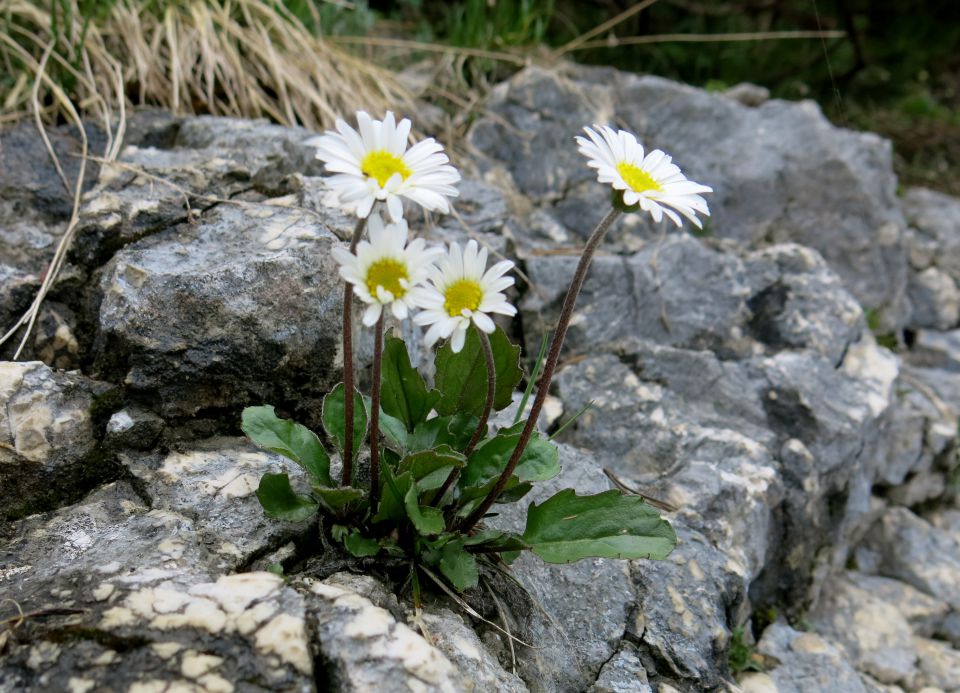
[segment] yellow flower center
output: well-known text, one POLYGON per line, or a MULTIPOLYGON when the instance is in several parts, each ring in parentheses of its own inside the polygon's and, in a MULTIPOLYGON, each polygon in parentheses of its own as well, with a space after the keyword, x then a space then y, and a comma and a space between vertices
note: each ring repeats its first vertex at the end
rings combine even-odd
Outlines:
POLYGON ((367 271, 366 284, 371 295, 377 298, 378 294, 377 288, 381 287, 391 293, 395 299, 402 298, 406 291, 400 281, 409 279, 406 264, 394 259, 386 258, 372 263, 367 271))
POLYGON ((616 169, 627 185, 635 192, 640 193, 649 191, 662 192, 662 186, 648 173, 635 165, 628 162, 621 162, 617 164, 616 169))
POLYGON ((382 188, 393 175, 399 173, 405 181, 412 173, 411 169, 407 166, 401 158, 386 150, 369 151, 361 161, 361 169, 362 173, 375 179, 382 188))
POLYGON ((464 309, 472 311, 477 310, 481 302, 483 295, 482 289, 478 283, 472 280, 460 279, 448 286, 445 292, 444 308, 451 317, 460 317, 464 309))

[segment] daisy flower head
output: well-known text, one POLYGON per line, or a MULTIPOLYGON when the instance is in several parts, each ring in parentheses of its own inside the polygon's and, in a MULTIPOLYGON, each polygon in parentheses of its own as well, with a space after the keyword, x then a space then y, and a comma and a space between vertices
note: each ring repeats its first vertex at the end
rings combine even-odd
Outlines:
POLYGON ((699 228, 703 227, 696 213, 709 216, 709 209, 701 193, 712 192, 712 188, 688 180, 667 154, 660 150, 653 150, 645 155, 644 149, 633 134, 605 126, 584 127, 589 138, 576 136, 579 151, 588 159, 588 166, 596 169, 599 182, 611 184, 614 190, 622 192, 622 203, 628 207, 637 207, 650 213, 656 223, 665 215, 679 227, 682 223, 678 213, 688 219, 699 228))
POLYGON ((427 248, 424 239, 416 239, 407 244, 407 224, 402 219, 397 223, 385 224, 378 215, 372 215, 368 222, 370 241, 360 241, 355 255, 345 248, 337 247, 332 250, 333 257, 340 266, 339 272, 342 278, 353 286, 353 291, 367 306, 362 319, 364 325, 371 326, 378 321, 384 308, 389 307, 393 315, 399 320, 405 319, 416 305, 414 301, 416 287, 426 281, 435 258, 444 251, 438 247, 427 248))
POLYGON ((510 316, 516 315, 516 308, 508 302, 503 292, 514 284, 514 278, 505 275, 515 264, 509 260, 501 261, 486 270, 488 249, 480 249, 476 241, 470 240, 462 251, 458 243, 452 243, 447 252, 430 271, 430 283, 416 289, 418 307, 424 309, 412 318, 418 325, 430 325, 424 340, 427 347, 432 346, 438 339, 451 337, 452 352, 457 353, 463 348, 467 330, 471 323, 487 334, 497 329, 489 314, 494 313, 510 316))
POLYGON ((399 221, 403 214, 401 196, 419 204, 428 211, 449 212, 447 199, 459 195, 454 185, 460 180, 459 172, 450 165, 441 145, 431 138, 418 142, 408 149, 406 145, 412 122, 404 117, 398 124, 392 112, 387 112, 383 121, 373 120, 365 111, 357 111, 359 132, 342 120, 336 120, 336 129, 306 142, 318 148, 316 157, 324 162, 327 170, 334 174, 328 180, 336 205, 352 211, 360 218, 368 217, 375 202, 384 201, 392 221, 399 221))

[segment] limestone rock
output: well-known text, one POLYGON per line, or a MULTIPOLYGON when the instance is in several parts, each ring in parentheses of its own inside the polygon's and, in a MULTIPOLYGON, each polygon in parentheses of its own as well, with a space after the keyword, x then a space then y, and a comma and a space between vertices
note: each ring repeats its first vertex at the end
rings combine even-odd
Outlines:
POLYGON ((920 672, 919 685, 938 688, 952 692, 960 690, 960 650, 951 647, 947 644, 940 641, 923 638, 915 638, 914 643, 918 656, 918 665, 920 672))
POLYGON ((255 493, 263 473, 288 473, 294 486, 303 484, 303 471, 292 462, 276 454, 255 448, 247 439, 213 438, 164 454, 121 453, 120 460, 129 473, 141 483, 141 491, 150 498, 152 508, 192 518, 196 530, 203 544, 220 559, 220 570, 237 570, 269 547, 279 547, 296 536, 302 535, 311 523, 310 519, 298 524, 273 520, 266 517, 255 493))
POLYGON ((941 624, 951 609, 947 604, 926 594, 904 582, 880 576, 859 574, 855 572, 848 572, 844 577, 861 590, 869 593, 881 601, 894 606, 908 622, 914 634, 930 637, 941 630, 941 624))
POLYGON ((622 647, 603 667, 595 683, 588 689, 588 693, 654 693, 648 681, 646 672, 639 658, 636 647, 626 643, 622 647))
MULTIPOLYGON (((536 644, 536 648, 519 648, 517 669, 533 692, 582 690, 595 680, 601 668, 614 654, 625 629, 636 594, 628 563, 611 559, 588 559, 565 565, 548 564, 526 552, 511 566, 511 571, 529 592, 530 598, 520 598, 520 603, 507 605, 513 613, 526 615, 520 626, 520 638, 536 644)), ((552 480, 540 483, 518 504, 498 506, 499 517, 489 523, 496 527, 521 532, 525 526, 527 502, 541 502, 564 488, 576 488, 579 493, 599 493, 610 488, 609 482, 590 454, 567 446, 560 446, 562 473, 552 480)))
POLYGON ((41 511, 75 500, 92 487, 116 475, 116 469, 101 451, 99 444, 104 419, 115 391, 110 385, 93 381, 78 374, 57 372, 38 362, 0 362, 0 455, 0 518, 7 519, 41 511))
POLYGON ((911 326, 944 330, 955 327, 960 317, 960 291, 951 277, 941 270, 931 267, 911 276, 908 283, 908 296, 912 310, 910 321, 911 326))
POLYGON ((887 511, 870 531, 865 540, 865 544, 879 555, 879 574, 906 582, 932 597, 945 602, 954 610, 960 611, 960 540, 950 533, 940 529, 902 507, 894 507, 887 511))
MULTIPOLYGON (((201 522, 169 510, 148 507, 127 483, 120 482, 102 488, 78 505, 17 522, 4 539, 0 572, 4 592, 26 612, 53 607, 54 613, 45 619, 26 623, 11 642, 0 673, 0 688, 7 690, 70 690, 72 679, 83 680, 87 690, 123 690, 136 685, 202 687, 208 690, 230 690, 239 680, 260 679, 273 690, 310 691, 313 679, 301 598, 274 575, 263 573, 221 575, 225 563, 216 546, 208 547, 201 522)), ((5 618, 17 612, 9 603, 1 614, 5 618)))
POLYGON ((916 675, 917 653, 914 649, 912 631, 906 620, 893 604, 887 603, 877 595, 841 577, 824 586, 823 597, 811 617, 817 631, 836 641, 857 668, 884 683, 899 684, 912 687, 916 675))
POLYGON ((945 194, 923 188, 914 187, 907 190, 902 200, 904 217, 915 230, 915 238, 911 240, 914 245, 921 244, 930 248, 928 263, 919 263, 918 270, 933 265, 940 268, 956 281, 960 281, 960 200, 945 194))
POLYGON ((133 393, 163 401, 160 413, 165 417, 189 417, 205 409, 297 400, 303 408, 317 403, 334 379, 334 357, 339 329, 339 298, 343 290, 330 251, 337 239, 322 222, 306 212, 268 205, 224 206, 212 210, 197 222, 169 228, 122 248, 105 267, 100 287, 99 329, 95 345, 96 367, 103 377, 124 381, 133 393))
POLYGON ((347 587, 329 582, 315 582, 309 586, 307 601, 308 617, 316 639, 313 643, 315 654, 322 655, 327 670, 322 675, 331 689, 348 693, 362 693, 373 690, 389 693, 405 693, 411 690, 435 691, 439 693, 455 693, 461 690, 474 690, 447 657, 405 624, 397 621, 389 611, 372 603, 368 598, 347 587))
POLYGON ((906 277, 905 224, 896 198, 889 143, 872 134, 849 132, 833 127, 812 102, 790 103, 773 99, 753 109, 721 96, 654 77, 629 74, 609 69, 572 68, 570 76, 532 66, 493 90, 485 106, 493 115, 479 119, 470 132, 470 142, 489 158, 488 166, 503 166, 510 172, 519 190, 540 205, 551 208, 558 222, 582 237, 600 220, 596 210, 606 208, 609 192, 579 158, 572 139, 586 124, 618 122, 637 134, 646 147, 665 149, 692 179, 713 187, 709 232, 754 244, 794 241, 819 250, 861 303, 870 308, 886 308, 891 326, 901 319, 906 277))
POLYGON ((774 660, 776 665, 760 676, 769 679, 771 687, 766 689, 757 687, 754 677, 750 676, 751 686, 743 686, 748 691, 767 691, 779 693, 833 693, 838 690, 847 693, 868 693, 857 672, 850 663, 842 650, 816 633, 796 631, 780 619, 766 628, 757 646, 757 652, 774 660))

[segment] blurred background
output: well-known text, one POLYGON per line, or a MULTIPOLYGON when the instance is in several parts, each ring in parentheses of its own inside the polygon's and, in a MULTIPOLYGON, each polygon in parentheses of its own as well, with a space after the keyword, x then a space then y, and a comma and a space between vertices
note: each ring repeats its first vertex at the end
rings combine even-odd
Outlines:
POLYGON ((651 0, 641 2, 560 0, 351 1, 297 0, 0 0, 0 118, 4 123, 36 115, 50 122, 71 120, 71 107, 87 121, 118 118, 122 107, 155 106, 186 113, 209 113, 255 117, 317 129, 329 126, 336 115, 359 108, 410 112, 417 100, 430 102, 449 142, 469 126, 486 91, 529 63, 551 64, 567 60, 665 76, 712 90, 723 90, 744 81, 762 85, 776 98, 817 100, 829 118, 842 126, 875 131, 894 140, 900 181, 960 194, 960 5, 952 0, 651 0))

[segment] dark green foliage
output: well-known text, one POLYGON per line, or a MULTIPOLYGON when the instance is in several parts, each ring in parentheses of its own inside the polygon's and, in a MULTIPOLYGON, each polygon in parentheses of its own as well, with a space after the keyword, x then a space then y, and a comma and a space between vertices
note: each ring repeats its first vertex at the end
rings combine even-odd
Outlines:
MULTIPOLYGON (((524 536, 477 526, 466 532, 458 525, 492 492, 520 440, 523 423, 485 433, 468 458, 464 453, 479 424, 486 397, 485 361, 478 336, 472 329, 461 354, 442 346, 436 357, 438 391, 430 391, 411 364, 402 340, 388 338, 382 372, 381 446, 378 500, 372 502, 368 488, 334 485, 329 475, 329 459, 319 438, 303 426, 277 417, 272 407, 251 407, 243 412, 243 429, 256 443, 296 461, 307 473, 312 496, 296 494, 286 474, 266 474, 256 494, 269 517, 300 521, 320 512, 333 519, 330 536, 357 558, 376 556, 404 557, 461 591, 477 586, 483 568, 491 569, 495 561, 510 562, 520 551, 531 550, 550 562, 566 562, 590 556, 664 557, 676 541, 670 526, 639 498, 612 491, 594 496, 577 496, 570 488, 531 508, 524 536)), ((530 491, 534 483, 555 477, 560 471, 558 450, 552 442, 534 433, 496 502, 515 503, 530 491)), ((499 330, 491 339, 498 376, 508 385, 496 388, 496 406, 505 406, 521 376, 518 349, 499 330)), ((333 444, 342 447, 343 384, 324 399, 322 421, 333 444)), ((358 431, 366 432, 367 419, 364 399, 355 393, 358 431)), ((364 440, 357 436, 358 453, 364 440)))

